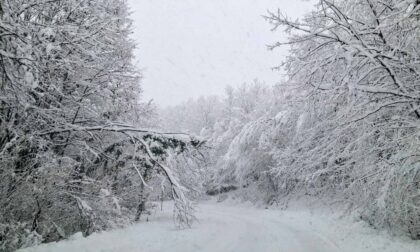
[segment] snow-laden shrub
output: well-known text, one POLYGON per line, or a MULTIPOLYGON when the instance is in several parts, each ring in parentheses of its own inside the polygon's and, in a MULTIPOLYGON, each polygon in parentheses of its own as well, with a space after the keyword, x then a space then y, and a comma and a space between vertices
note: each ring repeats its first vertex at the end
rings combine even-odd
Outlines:
POLYGON ((394 170, 388 174, 388 179, 385 184, 381 189, 380 197, 370 197, 375 203, 373 204, 363 212, 362 217, 364 219, 373 225, 392 229, 396 232, 408 234, 412 239, 420 239, 420 216, 419 212, 420 206, 420 187, 419 183, 420 175, 420 167, 417 165, 403 166, 396 168, 390 168, 394 170))
POLYGON ((30 224, 26 223, 15 222, 6 224, 0 223, 0 251, 12 251, 18 248, 23 248, 37 245, 42 242, 42 236, 35 231, 30 231, 31 229, 30 224))

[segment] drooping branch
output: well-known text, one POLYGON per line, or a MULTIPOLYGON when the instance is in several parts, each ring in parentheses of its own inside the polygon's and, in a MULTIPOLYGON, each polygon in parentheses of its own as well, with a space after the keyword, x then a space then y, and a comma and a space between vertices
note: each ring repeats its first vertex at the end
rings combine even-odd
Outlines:
POLYGON ((184 193, 188 191, 186 188, 181 185, 178 180, 172 172, 170 168, 159 162, 152 152, 149 145, 142 138, 134 137, 144 148, 146 152, 152 163, 158 166, 162 170, 171 186, 172 197, 175 202, 174 214, 177 221, 177 224, 181 227, 190 227, 194 218, 193 213, 193 209, 190 201, 186 197, 184 193))
POLYGON ((129 132, 146 133, 162 135, 170 136, 171 135, 184 136, 188 137, 189 135, 184 133, 176 132, 160 132, 147 129, 139 128, 130 125, 118 123, 111 123, 102 125, 94 126, 87 126, 69 125, 68 128, 60 129, 55 129, 47 131, 37 133, 38 136, 43 136, 53 134, 65 133, 70 132, 77 132, 75 131, 83 132, 98 131, 111 132, 124 133, 129 132))

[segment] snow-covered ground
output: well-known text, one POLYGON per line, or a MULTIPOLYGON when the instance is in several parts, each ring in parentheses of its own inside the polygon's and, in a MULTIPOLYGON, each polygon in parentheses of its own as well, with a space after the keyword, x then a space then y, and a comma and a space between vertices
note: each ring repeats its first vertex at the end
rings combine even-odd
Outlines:
POLYGON ((176 230, 173 223, 170 203, 165 203, 163 212, 159 211, 149 218, 149 222, 143 222, 124 229, 116 230, 94 234, 86 238, 77 235, 68 240, 55 243, 46 244, 22 250, 28 252, 45 252, 49 251, 72 252, 91 252, 95 251, 108 252, 122 251, 127 252, 198 252, 202 251, 215 252, 275 252, 319 252, 342 251, 355 252, 359 251, 368 252, 374 251, 389 252, 420 252, 420 243, 407 239, 391 237, 384 233, 380 233, 367 227, 363 222, 356 222, 349 219, 338 219, 325 214, 312 214, 308 211, 282 211, 275 209, 259 209, 250 205, 208 202, 198 205, 197 216, 199 220, 191 229, 181 230, 176 230))

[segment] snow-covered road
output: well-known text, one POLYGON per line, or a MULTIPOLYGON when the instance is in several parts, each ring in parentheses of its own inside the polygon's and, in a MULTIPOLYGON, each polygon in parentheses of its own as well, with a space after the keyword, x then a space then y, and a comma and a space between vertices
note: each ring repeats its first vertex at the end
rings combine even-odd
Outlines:
POLYGON ((205 204, 201 206, 201 212, 199 215, 209 228, 204 228, 201 235, 191 242, 191 250, 181 247, 177 251, 237 251, 248 252, 265 251, 269 252, 274 251, 306 252, 309 251, 318 252, 338 251, 336 245, 321 235, 310 230, 301 229, 295 226, 292 219, 283 219, 280 211, 274 211, 233 206, 205 204))
MULTIPOLYGON (((95 251, 112 252, 120 251, 125 252, 228 252, 311 252, 350 251, 417 251, 419 243, 414 243, 398 241, 392 242, 386 237, 362 233, 367 231, 358 227, 357 233, 360 237, 355 236, 345 240, 346 235, 335 235, 336 227, 328 227, 335 222, 324 218, 304 212, 296 212, 262 209, 258 209, 250 206, 240 205, 240 206, 208 202, 200 204, 197 213, 199 221, 191 229, 181 230, 176 230, 172 221, 171 207, 167 205, 164 212, 159 212, 150 218, 149 222, 143 222, 124 229, 94 234, 87 238, 78 237, 52 244, 46 244, 25 250, 35 252, 59 251, 64 252, 76 251, 81 252, 91 252, 95 251), (365 242, 359 238, 364 237, 365 242)), ((345 232, 354 233, 348 230, 345 232)))

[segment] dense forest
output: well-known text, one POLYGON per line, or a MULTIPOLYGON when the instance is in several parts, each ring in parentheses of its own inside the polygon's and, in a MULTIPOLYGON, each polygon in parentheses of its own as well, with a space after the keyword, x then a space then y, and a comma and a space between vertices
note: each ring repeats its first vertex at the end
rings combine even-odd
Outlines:
POLYGON ((200 142, 186 135, 165 134, 149 130, 153 123, 153 108, 141 102, 140 75, 131 62, 134 43, 129 39, 130 21, 125 1, 120 0, 18 1, 1 1, 0 52, 0 226, 0 250, 9 250, 44 242, 56 241, 80 231, 86 236, 93 232, 125 225, 139 218, 146 209, 149 187, 162 188, 177 201, 176 216, 179 225, 189 225, 191 204, 184 194, 186 190, 179 182, 176 172, 165 165, 165 160, 170 159, 176 164, 176 153, 192 157, 200 142))
POLYGON ((302 20, 292 21, 279 11, 268 13, 265 18, 273 25, 273 30, 284 29, 289 35, 289 39, 270 46, 273 50, 280 46, 291 45, 290 55, 281 65, 287 72, 289 79, 270 88, 256 80, 237 88, 227 87, 225 97, 202 97, 162 111, 161 113, 167 128, 178 129, 201 135, 213 148, 209 154, 210 176, 207 189, 214 193, 240 187, 242 197, 253 201, 287 206, 288 202, 304 197, 334 205, 348 212, 358 211, 361 218, 375 227, 398 231, 403 230, 414 239, 420 239, 420 165, 419 161, 420 77, 419 51, 420 45, 420 1, 389 1, 359 0, 354 1, 320 1, 316 9, 302 20))
POLYGON ((134 41, 130 38, 132 20, 125 0, 0 0, 0 252, 64 239, 77 232, 87 236, 94 232, 126 226, 156 208, 156 201, 171 199, 175 201, 174 218, 177 228, 189 228, 194 220, 194 201, 216 194, 221 199, 232 196, 260 204, 287 207, 291 202, 304 199, 308 202, 330 205, 345 214, 356 213, 372 227, 420 240, 420 0, 389 0, 319 1, 313 11, 300 20, 292 20, 279 10, 267 12, 264 18, 272 25, 273 32, 286 32, 289 38, 269 46, 270 51, 286 45, 290 47, 289 56, 277 67, 286 71, 288 79, 270 87, 257 79, 236 88, 228 86, 224 96, 211 96, 192 99, 177 106, 158 108, 152 103, 142 101, 141 73, 133 64, 134 41))

